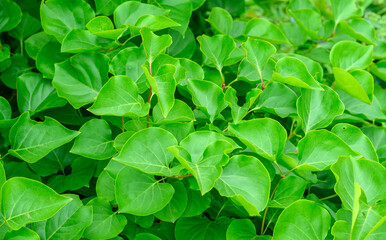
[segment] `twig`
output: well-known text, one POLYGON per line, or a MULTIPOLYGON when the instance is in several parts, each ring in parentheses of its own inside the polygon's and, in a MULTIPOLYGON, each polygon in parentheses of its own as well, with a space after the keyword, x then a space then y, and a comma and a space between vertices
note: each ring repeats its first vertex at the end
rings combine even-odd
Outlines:
POLYGON ((303 54, 307 54, 309 52, 313 49, 320 44, 325 42, 331 38, 335 35, 334 31, 331 35, 320 41, 316 43, 306 50, 303 54))

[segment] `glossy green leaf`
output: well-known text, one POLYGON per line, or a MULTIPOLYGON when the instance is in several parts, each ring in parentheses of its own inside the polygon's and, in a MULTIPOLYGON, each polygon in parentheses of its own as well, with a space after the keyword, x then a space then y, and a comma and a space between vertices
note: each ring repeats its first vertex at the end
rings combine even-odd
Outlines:
POLYGON ((224 99, 225 96, 221 88, 215 84, 211 82, 203 80, 188 80, 188 90, 192 95, 194 104, 204 111, 205 114, 209 117, 211 122, 215 120, 221 112, 223 110, 228 106, 224 99))
POLYGON ((153 91, 157 96, 163 116, 166 117, 172 108, 175 102, 174 93, 176 89, 176 81, 174 77, 176 71, 176 67, 170 64, 162 65, 156 74, 153 75, 149 68, 144 65, 142 67, 145 73, 147 79, 153 91))
POLYGON ((228 227, 227 230, 226 235, 226 239, 229 240, 246 240, 259 239, 257 235, 256 234, 256 229, 254 224, 248 219, 234 219, 228 227))
POLYGON ((6 120, 11 119, 12 111, 11 107, 9 103, 4 97, 0 97, 0 120, 6 120))
POLYGON ((131 167, 125 167, 118 173, 116 180, 116 200, 118 204, 118 211, 122 213, 128 213, 139 216, 144 216, 156 213, 165 207, 171 200, 175 192, 175 191, 172 185, 168 183, 160 183, 160 181, 155 179, 153 175, 149 175, 131 167))
POLYGON ((167 48, 171 45, 172 41, 171 36, 169 35, 165 35, 159 36, 155 34, 147 28, 143 28, 141 31, 141 35, 143 43, 143 46, 146 54, 147 60, 148 60, 150 65, 158 55, 165 52, 167 48))
POLYGON ((18 107, 20 112, 30 111, 36 113, 47 109, 64 106, 68 102, 64 99, 58 97, 56 90, 52 85, 50 80, 43 78, 40 74, 36 73, 26 73, 19 77, 17 83, 17 99, 18 107))
POLYGON ((310 73, 304 63, 296 58, 292 57, 282 57, 276 64, 276 72, 273 73, 273 80, 291 85, 296 87, 323 91, 323 89, 320 85, 310 73))
POLYGON ((113 147, 112 133, 110 127, 107 122, 101 119, 92 119, 83 125, 79 130, 80 133, 75 140, 74 144, 70 151, 72 153, 85 157, 93 159, 102 160, 107 159, 111 157, 115 154, 115 150, 113 147))
POLYGON ((80 133, 68 129, 52 118, 46 117, 45 122, 37 122, 30 119, 30 112, 26 112, 21 115, 10 131, 9 137, 12 148, 9 151, 10 154, 29 163, 33 163, 39 160, 48 154, 48 153, 64 144, 69 142, 76 137, 80 133))
POLYGON ((64 0, 45 0, 47 1, 42 1, 40 9, 41 21, 44 30, 47 34, 52 35, 61 43, 65 37, 71 30, 76 28, 80 29, 84 29, 85 25, 95 16, 95 12, 87 2, 80 0, 75 0, 71 2, 64 0))
POLYGON ((96 13, 98 14, 109 15, 113 14, 114 10, 121 4, 125 1, 123 0, 95 0, 96 13))
POLYGON ((158 103, 153 109, 153 118, 154 122, 158 124, 158 125, 168 123, 184 122, 193 121, 195 120, 195 118, 191 108, 184 102, 180 100, 176 99, 174 104, 167 117, 165 119, 163 115, 162 116, 162 111, 160 106, 158 103))
POLYGON ((229 164, 224 167, 223 172, 220 177, 216 182, 215 187, 221 195, 228 197, 242 205, 250 215, 259 215, 259 212, 263 210, 267 205, 270 192, 270 178, 268 172, 262 163, 253 157, 241 155, 233 156, 229 161, 229 164))
POLYGON ((26 40, 24 41, 25 49, 27 53, 32 59, 36 60, 37 55, 42 47, 46 45, 48 42, 55 41, 55 38, 52 36, 47 34, 43 31, 35 34, 31 36, 26 40))
POLYGON ((285 117, 297 114, 296 106, 297 96, 290 88, 283 84, 278 82, 271 82, 267 84, 263 92, 258 96, 256 107, 252 110, 263 110, 270 113, 277 115, 281 117, 285 117))
POLYGON ((83 234, 84 230, 91 224, 93 214, 92 207, 88 206, 83 206, 81 201, 77 195, 70 194, 65 196, 73 198, 73 200, 61 209, 51 218, 47 220, 40 222, 32 224, 32 228, 40 235, 40 239, 76 239, 80 238, 83 234))
POLYGON ((290 235, 292 239, 310 239, 321 240, 325 239, 327 235, 330 228, 331 217, 327 210, 317 203, 307 200, 299 200, 287 207, 281 214, 275 226, 273 236, 273 240, 277 240, 289 237, 290 235))
POLYGON ((39 20, 38 20, 27 13, 23 13, 22 19, 20 23, 17 26, 17 27, 10 31, 9 34, 13 37, 17 39, 22 42, 27 38, 41 29, 41 26, 39 20))
POLYGON ((119 46, 117 43, 112 40, 96 36, 87 30, 73 29, 67 34, 63 40, 61 51, 68 53, 79 53, 95 51, 106 49, 112 49, 119 46))
POLYGON ((181 26, 175 26, 171 28, 177 31, 183 36, 184 36, 187 29, 188 29, 188 25, 192 14, 193 9, 192 8, 192 4, 191 0, 181 0, 177 1, 171 0, 159 0, 157 1, 163 9, 169 10, 169 12, 167 16, 172 20, 179 24, 181 26))
POLYGON ((367 159, 375 161, 378 161, 378 157, 373 145, 368 137, 358 128, 352 125, 344 123, 341 123, 334 126, 331 131, 334 133, 342 139, 354 150, 360 153, 367 159))
POLYGON ((219 238, 217 239, 226 239, 226 231, 229 223, 229 219, 219 219, 216 221, 212 221, 202 217, 193 217, 191 218, 182 218, 177 222, 175 230, 175 240, 188 240, 199 239, 206 240, 219 238))
POLYGON ((246 53, 246 58, 248 62, 254 66, 255 69, 259 74, 262 81, 262 71, 268 60, 276 51, 276 49, 273 45, 268 42, 256 39, 248 38, 248 40, 242 44, 242 47, 246 53))
POLYGON ((212 8, 209 17, 205 20, 211 25, 213 29, 219 33, 225 34, 229 34, 231 31, 233 27, 233 19, 229 12, 222 8, 217 7, 213 7, 215 8, 212 8))
POLYGON ((262 18, 251 19, 247 24, 244 31, 244 34, 251 37, 260 39, 268 41, 275 44, 289 44, 288 40, 284 34, 280 29, 279 27, 267 20, 262 18))
POLYGON ((277 156, 281 154, 284 148, 285 143, 287 136, 286 130, 276 121, 272 119, 266 118, 264 119, 255 119, 242 122, 238 124, 230 124, 228 128, 230 132, 234 133, 245 145, 258 154, 267 159, 271 161, 276 161, 277 156))
POLYGON ((96 98, 95 102, 88 110, 96 115, 119 116, 133 116, 131 115, 145 116, 149 111, 149 104, 144 102, 143 98, 139 95, 137 86, 133 80, 126 76, 119 75, 111 78, 109 80, 101 89, 96 98))
POLYGON ((361 15, 361 11, 356 6, 356 4, 354 0, 331 0, 331 4, 334 17, 336 24, 342 20, 348 19, 349 18, 353 16, 361 15))
POLYGON ((22 239, 31 240, 40 240, 40 238, 38 234, 29 228, 23 227, 18 230, 14 231, 7 232, 5 236, 4 240, 24 240, 22 239))
POLYGON ((6 70, 2 71, 0 76, 0 80, 4 83, 6 87, 14 89, 16 89, 16 86, 17 78, 25 73, 30 72, 31 69, 28 64, 28 59, 24 56, 20 54, 14 54, 10 59, 11 63, 6 70))
POLYGON ((306 8, 304 9, 288 10, 290 15, 294 18, 296 22, 302 30, 306 32, 310 37, 316 39, 320 39, 321 37, 318 33, 322 26, 322 20, 320 14, 313 9, 306 8))
POLYGON ((236 95, 236 90, 230 87, 227 91, 226 91, 224 100, 228 103, 231 108, 231 112, 233 120, 235 124, 239 123, 247 114, 249 109, 250 109, 255 102, 258 97, 262 92, 262 90, 256 88, 247 93, 246 97, 246 101, 243 106, 240 107, 238 104, 238 99, 236 95))
POLYGON ((326 127, 338 116, 342 115, 344 111, 344 105, 340 99, 339 100, 339 95, 330 88, 326 86, 322 85, 324 91, 316 91, 305 89, 301 90, 302 95, 298 98, 297 103, 297 111, 299 116, 302 120, 302 126, 305 132, 312 130, 326 127))
POLYGON ((334 67, 333 69, 335 81, 336 88, 341 90, 353 97, 354 97, 363 102, 371 105, 373 99, 374 85, 374 80, 371 74, 366 71, 362 70, 356 70, 346 71, 340 68, 334 67))
POLYGON ((352 210, 354 205, 354 183, 358 183, 362 188, 370 205, 374 205, 378 201, 384 198, 386 191, 383 185, 385 180, 386 172, 385 168, 377 162, 364 159, 357 160, 351 157, 340 157, 336 163, 332 165, 331 169, 334 174, 336 179, 335 190, 341 199, 344 207, 348 209, 352 210))
POLYGON ((357 69, 363 69, 369 66, 372 62, 372 58, 373 46, 367 46, 351 41, 340 41, 339 43, 335 44, 331 50, 330 55, 330 59, 332 66, 340 68, 344 70, 357 69))
POLYGON ((110 72, 115 75, 125 75, 131 78, 134 82, 138 82, 139 80, 144 74, 143 70, 141 66, 145 63, 146 59, 146 55, 144 49, 135 47, 130 47, 122 50, 116 55, 112 59, 110 63, 110 72))
MULTIPOLYGON (((114 27, 113 23, 110 18, 109 18, 105 16, 97 16, 88 22, 86 26, 90 33, 96 36, 108 39, 112 39, 113 40, 117 39, 121 37, 126 28, 122 28, 114 29, 114 27)), ((99 39, 99 41, 101 40, 103 39, 99 39)), ((120 1, 122 0, 117 0, 120 1)))
POLYGON ((177 219, 181 217, 185 210, 187 205, 188 198, 187 197, 187 193, 184 184, 181 182, 173 182, 172 185, 175 190, 173 197, 166 207, 159 211, 153 215, 162 221, 172 222, 174 223, 177 219))
POLYGON ((2 0, 0 3, 0 9, 2 9, 0 12, 0 23, 1 21, 0 28, 0 33, 3 32, 8 31, 14 28, 19 24, 22 19, 22 13, 20 8, 18 4, 13 1, 9 0, 2 0))
POLYGON ((61 53, 61 49, 60 51, 61 46, 58 42, 50 41, 41 48, 36 57, 36 66, 38 70, 42 73, 43 73, 43 77, 51 79, 54 77, 55 69, 55 64, 58 63, 62 62, 68 59, 68 58, 72 56, 66 53, 61 53))
POLYGON ((339 27, 340 25, 340 30, 350 36, 364 43, 374 45, 376 41, 376 36, 374 27, 369 22, 364 19, 359 18, 355 18, 348 22, 344 21, 341 21, 339 27))
POLYGON ((303 179, 299 177, 295 176, 288 176, 282 179, 281 179, 279 183, 273 198, 268 204, 268 207, 279 208, 286 208, 293 203, 298 200, 302 198, 306 187, 307 186, 307 182, 303 179))
POLYGON ((108 58, 104 55, 100 53, 81 53, 83 54, 78 54, 63 62, 55 65, 55 75, 52 82, 53 86, 57 89, 59 96, 67 99, 74 108, 79 108, 87 104, 92 103, 105 82, 107 81, 108 65, 108 58))
POLYGON ((349 147, 343 140, 333 133, 329 131, 325 130, 314 130, 307 133, 305 137, 299 141, 297 148, 299 152, 299 160, 300 160, 298 168, 302 170, 317 171, 323 170, 329 166, 337 161, 340 156, 354 156, 356 157, 361 156, 349 147))
POLYGON ((130 138, 125 144, 117 157, 113 159, 124 164, 138 169, 146 173, 167 176, 177 175, 182 168, 176 167, 171 167, 170 165, 174 157, 167 149, 168 147, 176 145, 177 141, 171 133, 161 128, 147 128, 136 133, 132 136, 130 138))
POLYGON ((4 184, 2 188, 1 211, 7 223, 12 229, 17 230, 24 226, 25 224, 44 220, 50 218, 73 199, 65 197, 58 194, 50 188, 37 181, 24 178, 15 177, 10 179, 4 184))
POLYGON ((225 65, 227 60, 236 47, 236 45, 232 37, 225 35, 216 35, 211 37, 204 35, 198 37, 197 40, 200 45, 200 49, 205 56, 213 63, 220 72, 225 65))
POLYGON ((112 211, 111 207, 108 201, 102 198, 95 198, 88 202, 86 206, 92 208, 93 215, 93 219, 91 225, 87 227, 83 235, 86 238, 99 240, 113 238, 122 232, 124 228, 127 223, 125 216, 118 214, 112 211))

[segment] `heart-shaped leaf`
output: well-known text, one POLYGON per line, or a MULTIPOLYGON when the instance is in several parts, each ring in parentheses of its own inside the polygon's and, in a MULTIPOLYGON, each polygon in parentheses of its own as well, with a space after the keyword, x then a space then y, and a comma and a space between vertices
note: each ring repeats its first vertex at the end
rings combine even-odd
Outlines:
POLYGON ((238 124, 230 124, 228 128, 230 132, 234 133, 244 144, 255 152, 263 157, 268 159, 271 161, 276 161, 277 156, 281 154, 284 148, 287 136, 286 130, 276 121, 272 119, 266 118, 264 119, 255 119, 242 122, 238 124))
POLYGON ((144 216, 156 213, 165 207, 171 200, 175 192, 175 191, 172 185, 168 183, 160 183, 160 181, 155 179, 153 175, 149 175, 131 167, 124 167, 118 174, 116 180, 116 200, 118 204, 119 212, 123 213, 127 213, 139 216, 144 216))
POLYGON ((341 41, 336 44, 332 47, 330 54, 330 59, 332 66, 340 68, 344 70, 357 69, 363 69, 369 66, 372 62, 372 58, 373 46, 367 46, 351 41, 341 41))
POLYGON ((177 175, 182 168, 177 167, 173 168, 170 165, 174 157, 167 149, 169 147, 177 144, 176 138, 169 132, 160 128, 147 128, 136 133, 132 136, 130 138, 125 144, 117 157, 113 159, 124 164, 138 169, 149 174, 155 174, 165 176, 170 176, 177 175))
POLYGON ((5 9, 8 11, 1 11, 0 16, 0 20, 3 24, 0 24, 0 33, 7 31, 8 31, 14 28, 19 24, 22 19, 22 12, 18 4, 13 1, 9 0, 4 0, 0 2, 0 9, 5 9))
POLYGON ((267 20, 262 18, 256 18, 250 20, 245 27, 244 34, 251 37, 257 38, 271 42, 277 44, 289 44, 288 40, 284 34, 280 29, 279 27, 267 20))
POLYGON ((273 199, 268 203, 268 207, 279 208, 286 208, 294 202, 302 198, 303 195, 306 187, 307 186, 307 182, 303 179, 299 177, 295 176, 288 176, 283 179, 281 179, 275 192, 273 199))

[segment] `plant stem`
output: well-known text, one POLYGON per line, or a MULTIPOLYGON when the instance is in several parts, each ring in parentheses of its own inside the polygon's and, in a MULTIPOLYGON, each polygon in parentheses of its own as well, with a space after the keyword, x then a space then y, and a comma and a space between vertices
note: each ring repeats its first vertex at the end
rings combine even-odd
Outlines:
POLYGON ((224 208, 226 204, 229 200, 229 197, 224 203, 222 207, 220 209, 216 216, 215 220, 217 220, 220 215, 220 214, 224 208))
MULTIPOLYGON (((150 86, 148 97, 148 103, 150 104, 152 96, 152 87, 150 86)), ((153 63, 149 62, 149 72, 151 76, 152 77, 153 77, 152 70, 152 64, 153 63)), ((150 127, 149 126, 150 108, 149 111, 147 115, 147 123, 146 128, 150 127)))
POLYGON ((335 35, 335 29, 332 34, 324 39, 316 43, 306 50, 303 54, 306 54, 316 47, 320 44, 325 42, 331 38, 335 35))
POLYGON ((179 179, 187 177, 190 177, 194 175, 191 174, 185 174, 187 175, 177 176, 171 176, 167 178, 179 179))
POLYGON ((123 115, 122 118, 122 132, 125 132, 124 124, 125 124, 123 115))
POLYGON ((339 195, 335 194, 333 194, 333 195, 325 197, 320 199, 321 201, 333 198, 339 195))
POLYGON ((274 162, 278 168, 280 172, 281 176, 282 179, 284 177, 284 175, 280 167, 276 161, 274 161, 274 162))
POLYGON ((261 71, 259 67, 257 67, 258 69, 257 68, 261 81, 261 90, 264 90, 265 88, 262 75, 261 71))
MULTIPOLYGON (((264 225, 267 213, 269 207, 267 206, 264 213, 261 227, 261 234, 262 236, 265 232, 264 229, 264 225)), ((270 200, 272 200, 275 193, 281 180, 284 178, 282 177, 278 182, 270 197, 270 200)))
POLYGON ((222 89, 225 89, 226 88, 225 83, 225 79, 222 72, 222 68, 218 68, 218 70, 222 79, 222 89))

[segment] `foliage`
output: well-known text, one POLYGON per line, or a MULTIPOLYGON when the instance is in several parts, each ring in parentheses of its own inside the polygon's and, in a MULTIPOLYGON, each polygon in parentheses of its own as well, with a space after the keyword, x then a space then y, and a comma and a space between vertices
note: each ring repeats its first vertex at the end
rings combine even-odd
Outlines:
POLYGON ((385 239, 386 233, 386 114, 386 60, 385 0, 285 0, 281 1, 247 0, 0 0, 0 239, 85 239, 176 240, 327 239, 344 240, 385 239))

